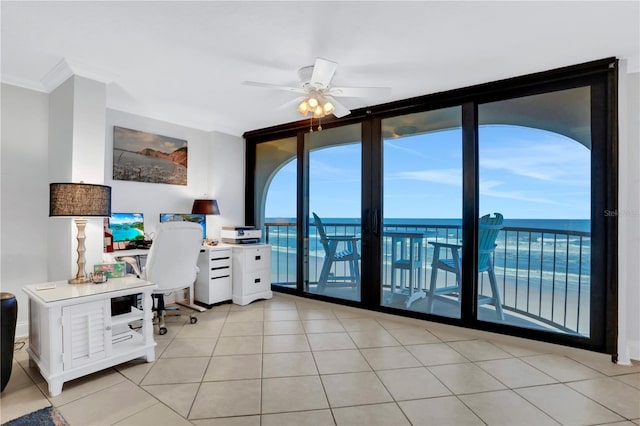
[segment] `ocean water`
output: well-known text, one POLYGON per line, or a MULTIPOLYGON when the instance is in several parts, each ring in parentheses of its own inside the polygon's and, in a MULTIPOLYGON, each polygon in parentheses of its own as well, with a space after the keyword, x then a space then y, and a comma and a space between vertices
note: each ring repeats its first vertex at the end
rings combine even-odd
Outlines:
POLYGON ((116 242, 126 241, 130 241, 138 239, 143 239, 144 235, 143 231, 130 226, 126 224, 112 224, 111 227, 113 234, 113 241, 116 242))

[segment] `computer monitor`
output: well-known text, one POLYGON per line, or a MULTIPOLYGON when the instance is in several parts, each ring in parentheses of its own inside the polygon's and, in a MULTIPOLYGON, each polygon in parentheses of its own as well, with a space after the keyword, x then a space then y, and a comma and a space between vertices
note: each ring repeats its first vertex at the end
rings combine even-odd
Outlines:
POLYGON ((112 213, 109 222, 109 227, 111 228, 113 235, 113 242, 120 242, 141 241, 145 241, 144 228, 144 218, 142 213, 112 213))
POLYGON ((160 213, 160 223, 172 221, 187 221, 197 223, 201 226, 202 230, 202 236, 203 240, 207 238, 206 235, 206 214, 196 214, 186 213, 182 214, 176 213, 160 213))

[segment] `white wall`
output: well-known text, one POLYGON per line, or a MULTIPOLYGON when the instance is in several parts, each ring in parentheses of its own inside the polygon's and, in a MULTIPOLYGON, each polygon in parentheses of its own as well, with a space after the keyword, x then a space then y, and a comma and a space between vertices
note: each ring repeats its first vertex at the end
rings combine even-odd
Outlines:
POLYGON ((1 119, 0 228, 0 286, 2 291, 14 294, 18 301, 18 311, 19 335, 27 335, 27 298, 21 290, 24 285, 34 283, 47 281, 48 247, 48 212, 49 194, 48 163, 49 159, 48 134, 49 95, 9 85, 1 84, 1 119))
POLYGON ((241 138, 216 132, 206 132, 119 111, 107 110, 105 156, 105 184, 112 187, 112 212, 144 213, 145 233, 150 234, 154 232, 159 220, 159 213, 190 213, 194 198, 212 197, 218 200, 221 215, 207 218, 207 233, 210 238, 218 238, 221 224, 232 223, 241 224, 244 217, 244 142, 241 138), (187 186, 113 180, 113 126, 122 127, 188 140, 188 173, 187 186))
POLYGON ((627 73, 627 64, 621 60, 619 78, 619 206, 618 212, 619 226, 619 260, 619 312, 618 345, 619 363, 628 364, 631 359, 640 360, 640 264, 638 260, 640 255, 640 92, 640 72, 627 73))
POLYGON ((245 144, 243 139, 223 133, 213 132, 208 158, 210 176, 208 184, 207 192, 216 198, 221 212, 219 216, 208 216, 208 225, 213 224, 214 233, 209 237, 220 239, 220 230, 222 226, 228 226, 245 225, 244 220, 245 201, 244 203, 245 187, 245 144))

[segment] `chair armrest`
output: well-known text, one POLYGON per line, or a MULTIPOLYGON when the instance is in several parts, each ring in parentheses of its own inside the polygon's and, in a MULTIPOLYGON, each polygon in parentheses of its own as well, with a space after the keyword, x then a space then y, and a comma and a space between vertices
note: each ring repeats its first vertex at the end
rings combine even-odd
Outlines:
POLYGON ((124 262, 131 266, 133 269, 138 278, 141 278, 142 274, 137 265, 137 261, 132 257, 121 257, 119 261, 124 262))
POLYGON ((327 240, 340 241, 348 241, 359 240, 362 238, 353 235, 349 236, 350 235, 347 235, 343 236, 326 236, 327 240))
POLYGON ((446 243, 434 242, 430 242, 428 243, 432 245, 435 247, 441 247, 448 248, 454 250, 461 249, 463 245, 446 243))

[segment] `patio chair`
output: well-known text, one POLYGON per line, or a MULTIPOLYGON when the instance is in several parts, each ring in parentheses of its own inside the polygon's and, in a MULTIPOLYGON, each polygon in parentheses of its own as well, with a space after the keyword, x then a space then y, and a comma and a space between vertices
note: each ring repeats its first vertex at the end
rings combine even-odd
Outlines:
POLYGON ((359 264, 360 256, 357 245, 359 237, 352 235, 327 235, 321 220, 314 212, 313 215, 316 227, 320 238, 320 240, 325 252, 325 256, 318 282, 318 290, 323 291, 327 286, 332 287, 346 287, 359 288, 360 284, 360 273, 359 264), (331 272, 333 266, 339 263, 345 263, 345 274, 341 276, 337 276, 331 272), (346 274, 347 269, 350 274, 346 274))
MULTIPOLYGON (((461 259, 462 245, 436 242, 429 242, 434 248, 429 292, 427 296, 427 312, 432 313, 434 298, 439 297, 450 300, 452 298, 443 296, 456 296, 459 304, 460 302, 461 259), (455 285, 437 288, 437 278, 439 269, 455 274, 455 285), (446 257, 446 250, 450 250, 451 258, 446 257)), ((500 231, 503 227, 503 216, 499 213, 494 213, 494 217, 487 215, 481 217, 479 222, 478 241, 478 273, 487 272, 489 279, 492 296, 478 295, 478 306, 485 304, 493 304, 499 319, 504 321, 504 316, 501 299, 494 270, 492 256, 496 247, 495 242, 500 231)))

